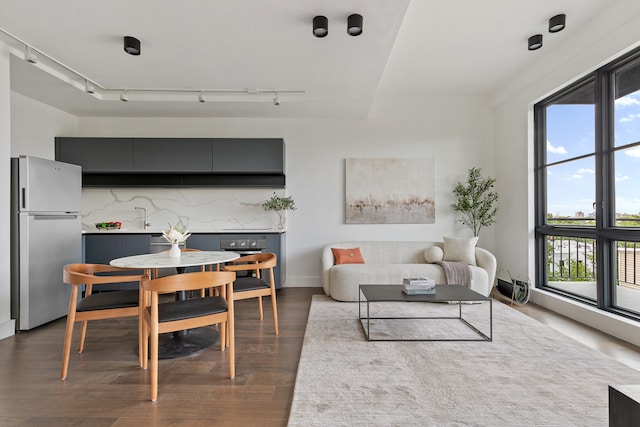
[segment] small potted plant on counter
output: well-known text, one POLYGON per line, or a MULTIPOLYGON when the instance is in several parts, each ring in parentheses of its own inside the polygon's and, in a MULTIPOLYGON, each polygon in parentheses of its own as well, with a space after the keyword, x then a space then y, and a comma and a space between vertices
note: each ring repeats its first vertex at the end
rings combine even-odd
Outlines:
POLYGON ((266 211, 276 211, 279 216, 279 221, 278 228, 282 229, 284 228, 285 212, 287 210, 296 210, 295 203, 291 196, 285 197, 278 196, 274 191, 273 196, 262 204, 263 209, 266 211))

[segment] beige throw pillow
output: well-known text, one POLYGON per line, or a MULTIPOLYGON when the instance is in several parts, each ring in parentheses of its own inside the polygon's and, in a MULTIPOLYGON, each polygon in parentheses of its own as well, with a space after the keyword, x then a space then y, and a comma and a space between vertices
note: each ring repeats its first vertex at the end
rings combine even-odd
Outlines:
POLYGON ((444 253, 442 248, 438 246, 432 246, 430 247, 425 249, 424 256, 426 262, 429 263, 434 263, 442 261, 444 258, 444 253))
POLYGON ((462 262, 471 265, 476 265, 475 252, 475 247, 479 237, 467 238, 452 238, 444 237, 444 261, 451 261, 462 262))

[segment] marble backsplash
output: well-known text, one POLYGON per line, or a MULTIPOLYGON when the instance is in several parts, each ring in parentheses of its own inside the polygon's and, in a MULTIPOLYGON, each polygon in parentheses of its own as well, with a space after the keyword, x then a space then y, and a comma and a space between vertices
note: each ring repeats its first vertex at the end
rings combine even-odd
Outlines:
POLYGON ((210 231, 232 229, 260 230, 277 228, 279 220, 277 212, 266 212, 260 205, 275 193, 281 196, 286 196, 286 192, 282 190, 267 189, 169 188, 85 188, 82 192, 82 218, 83 230, 95 230, 95 222, 118 221, 122 223, 122 229, 143 229, 144 212, 134 207, 140 207, 146 209, 149 225, 148 229, 152 231, 163 231, 180 221, 192 231, 210 231))

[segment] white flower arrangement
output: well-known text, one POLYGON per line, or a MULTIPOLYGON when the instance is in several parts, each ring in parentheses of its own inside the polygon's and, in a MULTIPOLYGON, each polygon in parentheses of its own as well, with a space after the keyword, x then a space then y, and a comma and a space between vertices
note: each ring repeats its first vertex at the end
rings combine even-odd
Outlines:
POLYGON ((163 231, 163 237, 169 242, 173 244, 181 243, 186 241, 191 234, 187 228, 181 223, 179 223, 173 226, 169 223, 170 229, 166 231, 163 231))

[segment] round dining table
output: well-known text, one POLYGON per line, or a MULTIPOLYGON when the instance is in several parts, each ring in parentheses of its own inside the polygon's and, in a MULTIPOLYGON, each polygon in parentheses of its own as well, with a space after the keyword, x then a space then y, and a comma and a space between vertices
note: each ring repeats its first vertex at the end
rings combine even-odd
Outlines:
MULTIPOLYGON (((178 274, 184 273, 187 267, 213 265, 235 260, 241 256, 237 253, 229 251, 182 251, 180 257, 170 257, 168 251, 165 252, 124 257, 111 260, 109 264, 116 267, 141 269, 151 278, 151 269, 164 268, 175 268, 178 274)), ((219 332, 213 327, 204 327, 163 334, 161 334, 159 344, 159 359, 168 359, 187 356, 210 346, 219 340, 219 332)), ((185 299, 186 295, 182 292, 178 292, 175 299, 185 299)))

